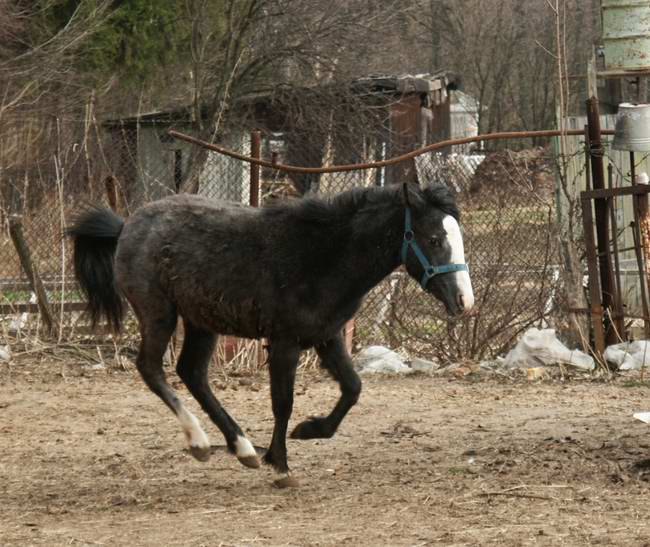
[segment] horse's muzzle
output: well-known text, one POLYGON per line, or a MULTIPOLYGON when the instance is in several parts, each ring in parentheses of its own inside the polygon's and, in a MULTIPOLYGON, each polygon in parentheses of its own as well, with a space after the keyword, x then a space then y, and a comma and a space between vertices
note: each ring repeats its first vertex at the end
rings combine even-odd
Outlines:
POLYGON ((426 289, 439 299, 444 305, 448 314, 453 317, 458 317, 469 312, 474 306, 474 297, 471 282, 467 272, 459 272, 452 274, 448 274, 432 281, 426 289))

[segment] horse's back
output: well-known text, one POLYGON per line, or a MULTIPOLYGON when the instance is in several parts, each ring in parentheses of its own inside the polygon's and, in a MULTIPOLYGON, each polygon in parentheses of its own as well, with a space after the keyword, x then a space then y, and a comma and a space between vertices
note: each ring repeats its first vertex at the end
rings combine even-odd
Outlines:
MULTIPOLYGON (((186 318, 198 324, 212 323, 212 328, 227 331, 239 329, 251 336, 258 332, 258 319, 242 321, 242 307, 251 306, 251 283, 264 272, 255 272, 256 262, 262 252, 264 231, 259 229, 259 211, 236 203, 212 200, 196 195, 181 194, 150 203, 138 210, 127 220, 118 243, 115 265, 116 277, 119 287, 135 307, 151 306, 154 300, 170 302, 186 318), (229 324, 217 324, 216 316, 229 324)), ((257 314, 244 314, 251 317, 257 314)))
POLYGON ((280 333, 307 341, 315 341, 333 336, 359 306, 360 299, 345 299, 342 305, 338 287, 340 280, 333 274, 339 255, 347 242, 340 235, 344 230, 319 210, 303 210, 291 203, 260 209, 189 195, 178 195, 155 202, 143 207, 127 220, 120 238, 116 255, 116 278, 120 289, 142 317, 170 305, 190 323, 215 332, 253 338, 265 337, 280 333))

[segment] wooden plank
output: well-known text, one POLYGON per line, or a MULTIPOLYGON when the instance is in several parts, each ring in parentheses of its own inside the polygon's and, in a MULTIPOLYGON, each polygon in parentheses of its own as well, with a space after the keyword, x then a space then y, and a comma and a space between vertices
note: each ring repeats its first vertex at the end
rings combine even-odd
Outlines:
MULTIPOLYGON (((27 279, 17 279, 0 279, 0 291, 26 291, 30 292, 32 291, 30 283, 27 279)), ((78 287, 77 283, 74 279, 70 278, 62 282, 60 278, 56 279, 50 278, 43 278, 42 281, 43 285, 49 290, 58 290, 63 287, 67 290, 78 287)))
MULTIPOLYGON (((39 313, 39 306, 35 303, 18 303, 14 304, 0 304, 0 315, 11 315, 19 313, 39 313)), ((86 303, 82 302, 67 302, 63 304, 64 312, 82 311, 86 309, 86 303)), ((53 302, 52 306, 53 310, 60 311, 60 306, 53 302)))

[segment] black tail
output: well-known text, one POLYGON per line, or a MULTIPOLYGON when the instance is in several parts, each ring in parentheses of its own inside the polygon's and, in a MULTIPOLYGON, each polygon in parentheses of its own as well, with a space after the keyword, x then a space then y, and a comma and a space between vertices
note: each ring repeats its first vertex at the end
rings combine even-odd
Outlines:
POLYGON ((90 315, 93 327, 104 317, 117 333, 120 330, 125 310, 124 300, 115 287, 114 264, 114 257, 118 239, 125 221, 109 209, 98 206, 90 206, 78 214, 66 230, 66 234, 74 239, 74 262, 75 276, 88 300, 87 310, 90 315))

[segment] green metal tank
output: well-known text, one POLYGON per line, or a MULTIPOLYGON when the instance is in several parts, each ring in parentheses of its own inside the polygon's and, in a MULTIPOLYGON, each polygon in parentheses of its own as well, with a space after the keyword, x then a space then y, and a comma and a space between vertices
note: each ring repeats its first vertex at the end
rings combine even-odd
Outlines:
POLYGON ((603 40, 606 68, 608 70, 635 70, 650 69, 650 0, 601 0, 602 16, 603 40))

